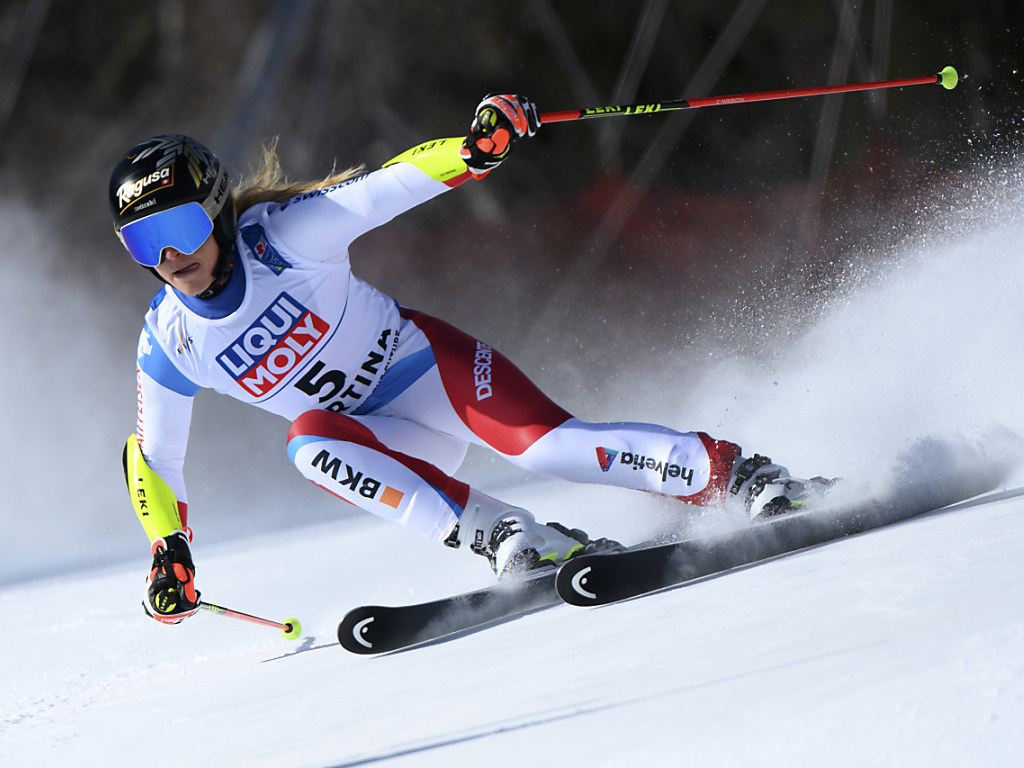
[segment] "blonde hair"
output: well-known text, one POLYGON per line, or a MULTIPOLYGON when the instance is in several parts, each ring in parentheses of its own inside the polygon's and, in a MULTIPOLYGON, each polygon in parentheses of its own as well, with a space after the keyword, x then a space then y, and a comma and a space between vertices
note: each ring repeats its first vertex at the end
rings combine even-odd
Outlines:
POLYGON ((291 182, 284 176, 276 151, 278 137, 273 137, 263 148, 263 157, 261 167, 252 177, 242 180, 234 191, 234 202, 238 216, 254 205, 265 202, 273 202, 282 203, 296 196, 315 190, 338 184, 355 177, 363 172, 364 166, 353 167, 341 172, 334 170, 323 180, 315 181, 291 182))

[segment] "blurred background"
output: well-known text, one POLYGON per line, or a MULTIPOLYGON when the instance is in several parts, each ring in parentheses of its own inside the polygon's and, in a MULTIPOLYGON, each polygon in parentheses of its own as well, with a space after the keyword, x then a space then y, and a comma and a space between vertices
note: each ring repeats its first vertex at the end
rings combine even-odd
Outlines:
MULTIPOLYGON (((467 184, 357 241, 352 252, 353 271, 404 304, 445 318, 506 353, 564 406, 586 420, 642 420, 707 431, 767 453, 791 445, 777 437, 793 428, 792 411, 766 420, 764 392, 779 386, 779 368, 794 345, 852 292, 881 284, 938 232, 955 240, 965 222, 1017 210, 993 193, 993 174, 1012 189, 1021 134, 1024 4, 1007 0, 652 0, 523 0, 499 5, 455 0, 163 0, 158 2, 43 0, 0 1, 0 313, 5 331, 0 379, 0 515, 6 544, 0 582, 57 574, 66 569, 146 557, 146 542, 125 494, 119 453, 134 424, 134 352, 142 317, 159 284, 126 255, 111 230, 106 188, 110 170, 127 148, 154 133, 185 132, 212 147, 237 178, 252 170, 264 142, 275 135, 285 172, 293 179, 323 177, 334 167, 376 166, 423 140, 464 135, 480 97, 497 90, 527 94, 544 111, 927 75, 952 64, 963 79, 953 92, 934 86, 546 126, 484 182, 467 184), (750 397, 735 417, 693 393, 724 387, 709 371, 727 364, 750 397)), ((221 541, 355 514, 300 479, 284 453, 286 422, 205 391, 198 397, 186 475, 197 541, 221 541)), ((782 461, 807 474, 846 472, 855 460, 834 445, 835 424, 825 418, 802 424, 805 443, 782 461)), ((460 476, 490 491, 526 481, 516 470, 474 449, 460 476)), ((866 417, 863 405, 841 415, 845 424, 866 417)))

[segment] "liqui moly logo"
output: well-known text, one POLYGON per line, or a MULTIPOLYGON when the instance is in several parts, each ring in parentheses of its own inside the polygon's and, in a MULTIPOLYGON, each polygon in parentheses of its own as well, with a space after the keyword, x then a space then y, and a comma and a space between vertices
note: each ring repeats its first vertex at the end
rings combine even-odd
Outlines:
POLYGON ((284 291, 275 300, 246 331, 216 357, 218 362, 246 391, 257 397, 264 396, 292 371, 296 370, 330 328, 328 324, 284 291))

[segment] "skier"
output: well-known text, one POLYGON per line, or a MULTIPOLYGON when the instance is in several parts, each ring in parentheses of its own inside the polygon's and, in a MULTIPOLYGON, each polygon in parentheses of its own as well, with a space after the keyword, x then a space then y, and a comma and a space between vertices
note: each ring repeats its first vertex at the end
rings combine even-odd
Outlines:
POLYGON ((282 181, 274 145, 268 147, 261 171, 244 188, 232 189, 225 168, 205 146, 184 135, 158 135, 131 148, 113 170, 109 191, 115 230, 132 257, 165 283, 150 304, 137 350, 138 429, 126 442, 123 463, 133 505, 151 542, 153 560, 143 605, 149 615, 163 623, 177 623, 199 610, 182 471, 194 395, 205 386, 290 419, 287 454, 306 479, 342 499, 433 540, 485 556, 499 577, 556 565, 580 553, 619 547, 555 523, 541 525, 529 512, 497 500, 452 477, 471 443, 487 446, 516 465, 570 481, 607 484, 654 492, 706 507, 733 504, 753 518, 775 514, 805 500, 813 487, 760 455, 744 458, 738 445, 698 432, 681 432, 647 423, 584 423, 554 403, 499 352, 442 321, 398 304, 351 273, 347 246, 358 236, 466 181, 483 178, 505 159, 517 140, 534 135, 540 124, 535 106, 523 96, 490 95, 479 103, 466 140, 438 140, 413 148, 372 173, 338 172, 319 182, 292 184, 282 181))

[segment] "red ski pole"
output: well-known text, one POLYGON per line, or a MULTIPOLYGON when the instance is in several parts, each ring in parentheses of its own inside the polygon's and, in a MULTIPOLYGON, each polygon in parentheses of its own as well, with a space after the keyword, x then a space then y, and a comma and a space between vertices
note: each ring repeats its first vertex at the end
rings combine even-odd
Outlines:
POLYGON ((286 639, 293 640, 298 638, 301 634, 301 625, 297 619, 289 618, 282 623, 258 617, 201 601, 199 606, 201 610, 217 615, 267 627, 279 629, 281 633, 286 639))
POLYGON ((958 75, 954 67, 948 66, 937 75, 864 83, 791 89, 722 96, 673 100, 644 104, 603 107, 599 108, 540 113, 540 122, 544 124, 603 117, 645 114, 722 105, 726 105, 860 91, 902 87, 925 84, 939 84, 950 91, 958 83, 958 75))

